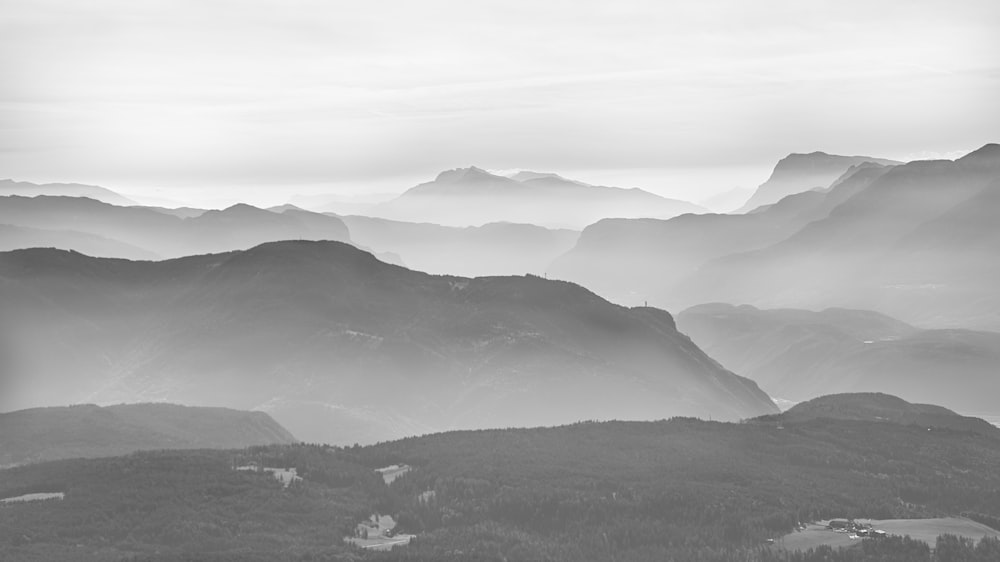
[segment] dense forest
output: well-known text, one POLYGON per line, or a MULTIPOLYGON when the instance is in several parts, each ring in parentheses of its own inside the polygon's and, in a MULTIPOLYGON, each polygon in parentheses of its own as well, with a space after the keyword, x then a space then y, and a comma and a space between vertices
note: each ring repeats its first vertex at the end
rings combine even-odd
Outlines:
POLYGON ((584 423, 554 428, 450 432, 361 447, 278 445, 230 451, 158 451, 111 458, 55 461, 0 471, 0 498, 33 492, 65 492, 65 499, 0 507, 0 551, 11 560, 350 560, 655 560, 795 562, 998 560, 999 541, 942 537, 935 548, 899 537, 861 541, 853 548, 786 552, 768 543, 804 522, 834 517, 899 518, 965 514, 991 526, 1000 518, 1000 446, 998 435, 911 425, 821 419, 798 423, 763 420, 734 424, 679 418, 666 421, 584 423), (371 513, 392 514, 400 531, 418 535, 409 545, 386 552, 363 551, 342 541, 371 513), (302 480, 285 487, 269 473, 234 469, 242 466, 295 467, 302 480), (408 464, 414 469, 387 485, 373 469, 394 464, 408 464))

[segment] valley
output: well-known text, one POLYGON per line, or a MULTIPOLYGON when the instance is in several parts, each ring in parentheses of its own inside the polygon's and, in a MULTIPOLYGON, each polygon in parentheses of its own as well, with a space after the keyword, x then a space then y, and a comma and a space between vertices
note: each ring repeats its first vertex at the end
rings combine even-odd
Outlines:
POLYGON ((945 2, 619 1, 161 2, 0 0, 0 562, 1000 562, 1000 138, 1000 1, 945 2))
MULTIPOLYGON (((986 537, 995 538, 1000 536, 1000 531, 965 518, 930 518, 926 519, 857 520, 860 523, 869 524, 890 536, 909 537, 934 547, 939 536, 948 535, 970 539, 977 542, 986 537)), ((780 548, 795 551, 804 551, 822 546, 839 547, 852 547, 864 538, 845 532, 836 532, 828 527, 828 520, 808 524, 804 530, 794 532, 776 539, 775 544, 780 548)))

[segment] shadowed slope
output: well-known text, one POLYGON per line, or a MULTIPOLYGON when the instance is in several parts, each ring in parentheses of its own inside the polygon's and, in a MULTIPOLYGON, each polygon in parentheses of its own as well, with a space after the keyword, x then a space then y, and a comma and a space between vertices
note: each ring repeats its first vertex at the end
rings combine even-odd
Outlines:
POLYGON ((216 404, 269 411, 300 438, 336 442, 369 440, 446 428, 552 424, 587 419, 651 419, 684 414, 732 420, 775 410, 773 403, 751 382, 725 371, 676 330, 667 312, 617 307, 576 285, 533 277, 458 278, 433 276, 382 263, 369 254, 337 242, 282 242, 262 245, 246 251, 149 263, 99 259, 47 249, 0 254, 0 289, 4 306, 0 342, 11 350, 5 387, 19 391, 4 396, 7 407, 48 402, 164 400, 193 404, 216 404))
POLYGON ((295 438, 265 413, 240 411, 223 408, 199 408, 174 405, 145 403, 100 407, 90 404, 66 407, 37 408, 0 414, 0 466, 66 458, 113 456, 140 450, 200 448, 239 448, 254 445, 293 443, 295 438))
POLYGON ((823 396, 798 404, 779 416, 789 422, 803 422, 816 419, 852 420, 878 422, 888 422, 906 425, 914 424, 929 427, 935 427, 977 432, 992 435, 998 435, 998 429, 989 423, 979 418, 962 416, 946 408, 940 406, 925 404, 914 404, 892 395, 880 393, 849 393, 823 396))
POLYGON ((747 305, 712 304, 693 307, 678 314, 679 328, 727 368, 756 380, 770 395, 796 401, 809 399, 822 394, 845 392, 888 392, 912 401, 935 402, 963 412, 984 413, 997 411, 995 396, 1000 392, 1000 380, 996 375, 1000 367, 1000 333, 963 330, 922 330, 875 312, 859 310, 829 309, 819 312, 790 309, 761 310, 747 305))

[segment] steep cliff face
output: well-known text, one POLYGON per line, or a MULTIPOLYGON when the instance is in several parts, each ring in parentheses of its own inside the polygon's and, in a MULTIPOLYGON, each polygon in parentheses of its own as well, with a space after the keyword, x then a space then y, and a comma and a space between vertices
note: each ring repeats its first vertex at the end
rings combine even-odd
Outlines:
POLYGON ((894 165, 902 162, 866 156, 849 156, 833 155, 818 151, 813 153, 803 154, 793 153, 780 160, 777 164, 768 180, 760 186, 745 204, 737 212, 748 212, 762 206, 775 203, 787 196, 814 189, 828 187, 851 167, 871 163, 885 165, 894 165))

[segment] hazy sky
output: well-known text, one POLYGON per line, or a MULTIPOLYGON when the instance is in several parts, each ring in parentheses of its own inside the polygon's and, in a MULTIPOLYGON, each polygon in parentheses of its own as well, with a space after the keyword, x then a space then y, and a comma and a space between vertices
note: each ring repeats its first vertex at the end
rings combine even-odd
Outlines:
POLYGON ((400 191, 445 169, 470 165, 496 169, 524 168, 558 172, 585 180, 631 186, 695 200, 738 185, 753 186, 764 180, 774 161, 789 152, 821 151, 905 158, 969 151, 1000 136, 1000 1, 789 1, 591 2, 579 0, 426 1, 190 1, 0 0, 0 176, 32 181, 74 181, 201 202, 230 198, 281 203, 293 194, 323 191, 400 191))

